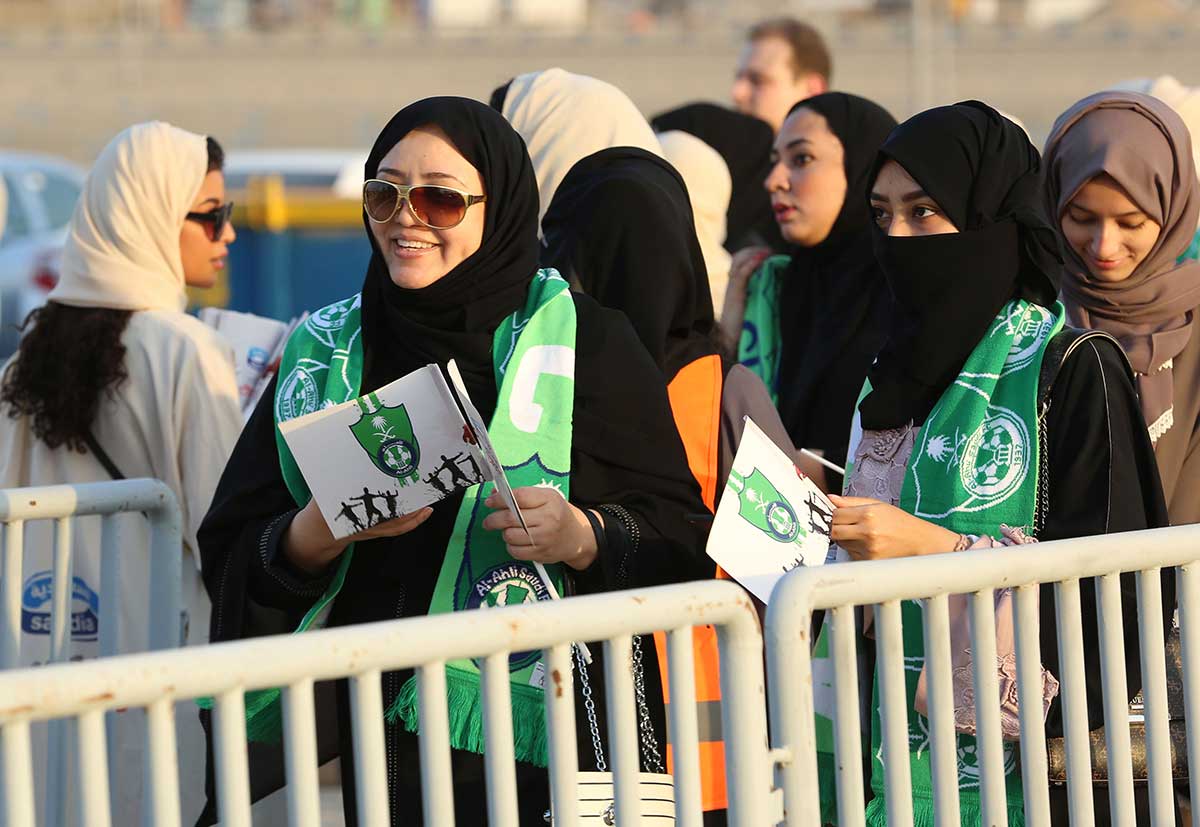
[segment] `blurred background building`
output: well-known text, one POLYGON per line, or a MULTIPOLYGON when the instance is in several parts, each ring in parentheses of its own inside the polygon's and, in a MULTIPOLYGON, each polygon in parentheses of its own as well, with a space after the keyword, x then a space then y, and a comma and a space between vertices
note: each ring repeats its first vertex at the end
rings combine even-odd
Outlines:
POLYGON ((435 93, 483 97, 515 74, 556 65, 618 84, 648 114, 691 100, 726 101, 747 26, 764 17, 790 14, 815 24, 829 41, 834 60, 833 87, 873 97, 901 118, 931 105, 975 96, 1018 116, 1039 144, 1057 114, 1082 95, 1133 78, 1172 74, 1189 86, 1200 81, 1200 0, 0 0, 0 181, 7 190, 7 230, 0 242, 0 356, 15 343, 14 325, 53 285, 62 233, 86 166, 112 135, 137 120, 162 119, 219 138, 229 153, 229 185, 238 204, 239 242, 233 249, 229 281, 197 301, 224 304, 282 318, 348 294, 358 287, 366 254, 357 197, 363 157, 381 125, 406 102, 435 93))

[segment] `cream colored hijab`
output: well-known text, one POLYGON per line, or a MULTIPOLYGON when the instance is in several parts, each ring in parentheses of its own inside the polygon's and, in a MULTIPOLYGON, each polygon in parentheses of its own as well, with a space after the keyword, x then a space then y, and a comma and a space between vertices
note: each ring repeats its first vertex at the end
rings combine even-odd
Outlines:
POLYGON ((722 308, 729 275, 731 256, 725 249, 727 213, 732 192, 732 180, 727 166, 721 155, 699 138, 678 129, 657 134, 658 139, 667 159, 683 177, 687 188, 694 216, 695 227, 708 275, 714 307, 719 313, 722 308))
POLYGON ((181 227, 208 171, 206 138, 159 121, 133 125, 116 136, 102 151, 89 174, 70 224, 63 254, 60 279, 48 299, 68 305, 130 310, 184 310, 187 302, 180 246, 181 227))
POLYGON ((663 152, 653 131, 644 117, 624 93, 610 84, 591 77, 569 73, 559 67, 518 76, 510 83, 501 113, 524 139, 535 170, 539 193, 539 226, 561 181, 578 161, 603 149, 624 146, 640 148, 662 157, 663 152))

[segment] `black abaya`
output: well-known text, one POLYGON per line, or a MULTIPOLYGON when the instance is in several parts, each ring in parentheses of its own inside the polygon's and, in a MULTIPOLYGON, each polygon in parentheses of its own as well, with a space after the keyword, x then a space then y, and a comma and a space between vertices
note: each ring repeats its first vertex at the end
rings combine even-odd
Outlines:
MULTIPOLYGON (((661 375, 622 315, 599 307, 589 297, 574 295, 578 316, 575 413, 572 453, 571 501, 582 508, 615 503, 631 513, 641 535, 636 551, 607 517, 616 534, 592 568, 575 576, 575 590, 581 593, 713 577, 713 565, 704 553, 704 531, 686 520, 686 515, 704 510, 672 419, 661 375)), ((291 632, 328 582, 303 577, 278 556, 279 541, 296 507, 282 480, 275 447, 271 387, 250 420, 228 464, 200 534, 208 589, 213 601, 212 641, 291 632)), ((331 626, 422 615, 427 611, 461 495, 437 503, 432 517, 408 535, 360 544, 330 619, 331 626)), ((421 808, 416 737, 389 723, 386 728, 394 824, 418 823, 421 808)), ((482 760, 478 755, 453 751, 459 824, 485 824, 482 760)), ((522 786, 522 823, 545 810, 546 772, 519 764, 522 786)), ((643 644, 648 702, 661 744, 665 741, 661 685, 652 640, 643 644)), ((410 671, 384 675, 384 706, 389 705, 410 671)), ((330 741, 322 759, 351 755, 349 734, 330 741)), ((602 658, 593 646, 592 686, 603 698, 602 658)), ((581 731, 581 769, 592 769, 594 761, 581 731)), ((345 721, 345 693, 338 691, 341 716, 345 721)), ((283 779, 254 790, 265 795, 283 779)), ((602 704, 598 701, 602 732, 606 732, 602 704)), ((343 784, 352 800, 352 779, 343 784)))

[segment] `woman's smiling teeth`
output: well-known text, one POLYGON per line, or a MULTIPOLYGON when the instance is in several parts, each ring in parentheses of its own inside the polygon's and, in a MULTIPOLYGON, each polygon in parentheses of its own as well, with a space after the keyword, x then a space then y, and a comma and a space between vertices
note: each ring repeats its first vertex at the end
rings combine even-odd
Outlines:
POLYGON ((438 244, 426 241, 399 238, 394 240, 394 254, 401 257, 408 257, 420 255, 439 246, 438 244))

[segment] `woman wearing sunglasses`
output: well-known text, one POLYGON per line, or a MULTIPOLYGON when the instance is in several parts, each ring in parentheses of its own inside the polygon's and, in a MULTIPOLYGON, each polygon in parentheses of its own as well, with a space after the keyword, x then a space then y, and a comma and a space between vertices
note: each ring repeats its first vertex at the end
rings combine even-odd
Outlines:
MULTIPOLYGON (((142 123, 118 134, 96 160, 74 213, 63 252, 60 281, 46 303, 26 320, 20 348, 4 371, 0 395, 0 487, 104 481, 121 477, 154 477, 166 482, 182 509, 184 538, 183 599, 188 616, 188 643, 206 642, 210 604, 199 575, 196 533, 242 424, 231 349, 216 333, 186 313, 185 287, 211 285, 235 236, 224 204, 223 151, 215 141, 162 123, 142 123)), ((99 619, 107 603, 121 604, 120 652, 146 648, 144 616, 131 608, 147 604, 148 541, 136 517, 124 545, 121 590, 113 595, 100 591, 100 524, 77 523, 73 564, 75 607, 71 657, 98 656, 99 619)), ((143 732, 119 715, 113 823, 139 823, 143 732)), ((23 588, 31 592, 50 587, 52 532, 47 522, 28 525, 23 588)), ((21 663, 46 662, 49 652, 45 608, 26 604, 21 663)), ((179 719, 183 773, 200 773, 203 766, 203 736, 194 719, 179 719)), ((198 813, 203 798, 184 787, 183 817, 198 813)))
MULTIPOLYGON (((472 609, 494 570, 535 583, 533 561, 545 563, 561 594, 582 593, 712 576, 713 566, 703 556, 703 531, 685 519, 703 507, 672 420, 663 378, 624 318, 571 291, 555 271, 538 269, 538 189, 530 159, 519 136, 496 111, 463 97, 419 100, 397 114, 378 137, 365 168, 364 223, 373 252, 361 293, 319 311, 290 341, 278 383, 251 418, 223 477, 200 535, 205 575, 216 606, 211 636, 217 641, 294 631, 318 598, 334 595, 328 624, 341 625, 472 609), (528 537, 488 489, 478 486, 349 538, 335 542, 277 433, 277 422, 380 387, 431 362, 443 365, 456 359, 472 399, 487 421, 530 530, 528 537), (322 362, 335 351, 346 354, 340 382, 301 372, 298 356, 322 362), (522 395, 512 393, 515 376, 534 376, 539 411, 530 434, 522 395)), ((541 824, 548 805, 544 719, 538 655, 526 652, 510 658, 520 824, 541 824)), ((478 669, 467 660, 446 665, 457 824, 486 822, 478 669)), ((420 823, 421 801, 416 709, 411 669, 382 677, 392 824, 420 823)), ((318 729, 322 761, 341 753, 344 770, 353 775, 348 696, 341 683, 316 702, 343 723, 338 735, 318 729)), ((271 735, 251 745, 255 795, 264 795, 284 783, 271 735)), ((641 644, 651 735, 665 750, 661 698, 653 641, 641 644)), ((355 817, 354 783, 343 783, 347 823, 355 817)), ((506 601, 537 599, 531 589, 495 594, 506 601)), ((598 662, 587 670, 597 693, 603 683, 598 662)), ((592 744, 583 721, 579 744, 592 744)), ((253 716, 248 731, 263 732, 253 716)))

